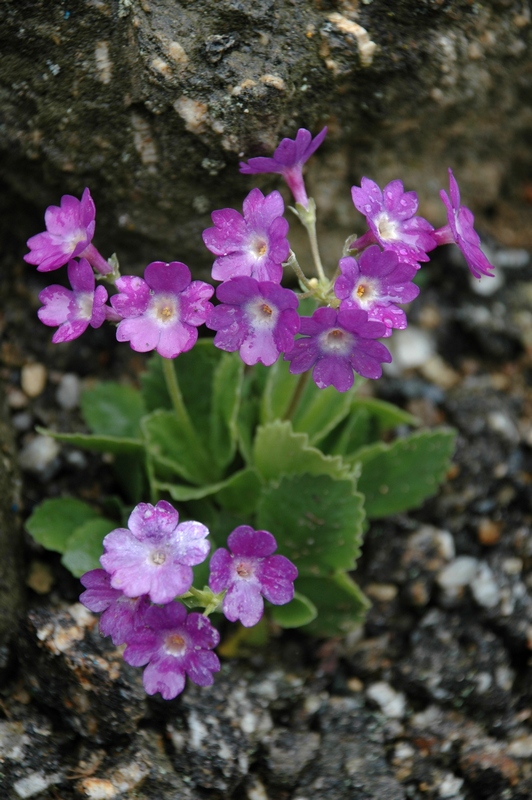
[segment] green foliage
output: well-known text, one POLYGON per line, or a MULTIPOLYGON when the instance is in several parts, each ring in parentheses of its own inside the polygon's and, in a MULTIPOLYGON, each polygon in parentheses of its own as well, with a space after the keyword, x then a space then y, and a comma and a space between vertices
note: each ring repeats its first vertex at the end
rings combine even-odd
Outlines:
MULTIPOLYGON (((376 518, 414 508, 435 492, 446 473, 454 444, 454 431, 443 429, 404 434, 405 427, 417 427, 417 419, 387 402, 355 395, 360 381, 346 394, 331 389, 319 390, 311 379, 304 385, 300 376, 290 375, 288 364, 281 360, 268 370, 261 365, 246 371, 237 354, 222 353, 208 340, 200 340, 194 349, 171 363, 178 382, 170 392, 174 375, 157 355, 149 360, 140 390, 117 383, 102 383, 83 394, 82 409, 90 434, 45 433, 75 446, 113 454, 115 470, 130 503, 169 497, 178 504, 181 519, 200 519, 210 529, 211 551, 226 544, 228 534, 241 523, 272 531, 278 543, 278 552, 293 560, 299 570, 294 601, 284 606, 267 606, 271 619, 282 628, 300 627, 316 636, 343 635, 360 624, 369 603, 349 574, 355 568, 368 518, 376 518), (180 391, 189 414, 178 412, 180 391), (404 436, 392 440, 398 428, 404 436)), ((28 520, 27 529, 42 546, 61 552, 63 562, 76 576, 98 566, 104 536, 117 525, 78 500, 66 499, 45 501, 28 520)), ((254 636, 241 629, 228 644, 229 650, 247 648, 254 636)), ((208 562, 193 568, 198 589, 208 582, 208 562)))

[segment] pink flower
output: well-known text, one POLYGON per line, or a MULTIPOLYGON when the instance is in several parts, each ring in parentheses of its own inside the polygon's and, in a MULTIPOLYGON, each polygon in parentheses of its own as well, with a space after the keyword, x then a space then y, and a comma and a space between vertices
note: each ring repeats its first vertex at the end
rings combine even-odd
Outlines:
POLYGON ((74 257, 85 257, 102 275, 111 272, 111 267, 91 243, 94 235, 96 209, 88 188, 83 193, 81 200, 69 195, 64 195, 61 199, 61 207, 49 206, 45 213, 45 222, 47 230, 30 238, 27 242, 30 252, 23 257, 26 262, 38 266, 38 271, 49 271, 57 269, 66 264, 74 257))
POLYGON ((386 250, 393 250, 401 262, 412 263, 429 261, 427 253, 436 247, 436 243, 432 235, 433 227, 426 219, 415 215, 418 207, 418 197, 414 191, 405 192, 401 180, 395 180, 387 184, 382 191, 375 182, 364 177, 361 182, 361 187, 352 187, 352 198, 356 209, 366 217, 370 231, 353 244, 353 248, 365 246, 372 243, 378 243, 386 250))
POLYGON ((219 285, 216 294, 222 304, 214 307, 206 322, 207 327, 217 331, 214 341, 216 347, 231 352, 238 350, 244 363, 250 365, 260 362, 267 366, 271 365, 277 360, 280 353, 292 348, 295 334, 299 331, 298 298, 292 290, 283 288, 274 282, 260 282, 248 277, 238 277, 219 285))
POLYGON ((259 189, 255 188, 246 197, 243 204, 243 216, 234 209, 224 209, 213 212, 211 216, 216 227, 207 229, 202 233, 205 246, 218 257, 213 264, 212 275, 213 279, 223 281, 239 276, 252 277, 260 281, 272 281, 280 284, 282 276, 282 263, 287 259, 289 252, 289 245, 286 235, 288 231, 288 222, 283 218, 284 202, 279 192, 275 191, 265 197, 259 189))
POLYGON ((144 614, 151 604, 146 596, 131 598, 124 595, 122 591, 111 588, 111 577, 104 569, 94 569, 84 574, 80 580, 86 590, 80 595, 79 601, 90 610, 97 613, 102 612, 99 623, 100 633, 104 636, 111 636, 113 643, 117 646, 126 642, 133 631, 143 624, 144 614))
POLYGON ((447 210, 448 222, 449 224, 433 232, 434 239, 438 245, 454 243, 458 246, 464 256, 470 270, 474 277, 479 278, 483 275, 493 277, 493 267, 482 251, 480 245, 480 239, 473 226, 474 216, 470 210, 460 204, 460 194, 458 185, 451 169, 449 167, 450 198, 444 190, 439 191, 441 198, 447 210))
POLYGON ((340 310, 361 309, 368 313, 368 319, 380 321, 386 325, 386 337, 390 336, 393 328, 404 329, 407 325, 406 314, 395 303, 408 303, 419 295, 419 288, 411 281, 418 269, 414 264, 399 263, 395 252, 391 250, 383 251, 374 244, 367 249, 356 259, 352 257, 343 257, 339 263, 341 274, 335 282, 335 294, 341 301, 340 310))
POLYGON ((291 601, 294 595, 294 582, 298 575, 297 568, 283 555, 272 555, 278 546, 273 535, 267 531, 257 531, 245 524, 236 528, 229 536, 227 542, 230 552, 223 548, 218 549, 211 558, 210 567, 209 587, 217 594, 227 588, 222 607, 224 615, 231 621, 239 620, 244 627, 251 627, 257 624, 263 615, 264 607, 263 597, 275 605, 282 605, 291 601))
POLYGON ((204 539, 210 532, 200 522, 188 521, 178 524, 179 514, 167 501, 159 501, 156 506, 144 503, 137 505, 128 519, 128 529, 120 528, 113 531, 104 538, 104 554, 100 559, 102 566, 111 576, 110 585, 128 597, 148 595, 153 603, 168 603, 178 596, 186 593, 192 584, 193 576, 192 567, 204 561, 209 553, 210 543, 204 539))
POLYGON ((319 389, 332 385, 340 392, 346 391, 352 387, 354 380, 353 371, 364 377, 376 379, 382 375, 381 362, 391 362, 391 356, 386 347, 375 339, 384 336, 386 328, 383 323, 376 321, 368 321, 368 313, 360 309, 338 310, 327 307, 319 307, 311 317, 301 317, 300 333, 305 335, 296 341, 292 350, 285 354, 285 360, 291 361, 290 370, 291 374, 299 374, 313 367, 313 379, 319 389))
POLYGON ((123 318, 117 328, 117 340, 121 342, 129 341, 133 350, 144 352, 155 350, 163 357, 173 358, 193 347, 198 337, 197 327, 204 323, 212 306, 208 301, 214 292, 214 287, 201 281, 191 281, 190 269, 182 262, 152 262, 145 269, 144 277, 126 276, 117 280, 116 285, 120 293, 110 298, 113 309, 123 318))
POLYGON ((106 317, 107 290, 101 285, 95 288, 95 278, 93 270, 85 258, 81 258, 79 262, 73 259, 68 263, 68 277, 72 287, 72 291, 58 285, 51 285, 40 292, 39 299, 43 304, 38 313, 39 320, 48 326, 59 326, 52 338, 52 342, 57 343, 70 341, 80 336, 90 324, 94 328, 101 327, 106 317))
POLYGON ((182 604, 174 602, 161 607, 153 606, 147 610, 144 616, 144 627, 135 631, 129 636, 123 658, 134 667, 148 664, 143 674, 143 682, 146 692, 150 695, 160 692, 165 700, 173 699, 184 690, 186 676, 196 684, 202 686, 209 686, 214 682, 212 673, 220 670, 220 663, 216 654, 211 651, 219 642, 219 633, 205 616, 196 612, 188 614, 182 604))
POLYGON ((308 209, 308 199, 302 173, 303 164, 307 161, 321 144, 326 136, 327 128, 325 127, 313 140, 310 131, 303 128, 298 130, 295 140, 284 138, 275 150, 273 157, 258 157, 252 158, 247 162, 240 162, 240 172, 244 174, 279 173, 283 176, 293 195, 296 202, 308 209))

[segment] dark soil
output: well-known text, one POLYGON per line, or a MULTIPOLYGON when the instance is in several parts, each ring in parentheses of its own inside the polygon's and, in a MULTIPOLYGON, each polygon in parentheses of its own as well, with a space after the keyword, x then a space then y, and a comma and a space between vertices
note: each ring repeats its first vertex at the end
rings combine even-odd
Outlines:
MULTIPOLYGON (((296 632, 283 635, 238 661, 227 661, 210 689, 191 685, 172 703, 145 696, 140 671, 127 666, 111 643, 98 635, 94 617, 76 603, 80 587, 51 555, 26 539, 27 604, 10 661, 5 660, 0 705, 0 797, 11 799, 130 798, 137 800, 221 800, 404 800, 523 800, 532 797, 532 681, 529 664, 532 641, 532 356, 532 270, 524 265, 504 270, 505 284, 489 297, 472 290, 466 269, 443 256, 426 267, 427 284, 411 310, 412 331, 434 340, 434 357, 418 369, 406 369, 373 385, 378 396, 400 403, 430 425, 446 423, 459 429, 455 462, 439 495, 414 512, 372 524, 356 576, 373 603, 363 630, 345 640, 313 641, 296 632)), ((35 320, 38 292, 49 281, 22 264, 19 245, 5 251, 0 377, 5 387, 19 450, 26 453, 35 424, 80 429, 79 408, 67 409, 56 398, 67 372, 84 382, 97 378, 137 378, 144 359, 114 342, 112 329, 93 331, 71 345, 52 347, 50 333, 35 320), (44 389, 33 398, 21 393, 21 369, 32 361, 46 366, 44 389)), ((38 471, 25 463, 22 513, 25 518, 42 498, 72 494, 96 503, 117 490, 105 459, 63 447, 38 471)), ((6 209, 7 225, 17 223, 6 209)))

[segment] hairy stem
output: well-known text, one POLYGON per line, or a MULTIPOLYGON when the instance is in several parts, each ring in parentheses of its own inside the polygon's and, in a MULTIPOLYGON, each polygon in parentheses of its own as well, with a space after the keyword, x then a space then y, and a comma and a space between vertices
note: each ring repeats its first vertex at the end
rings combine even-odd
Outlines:
POLYGON ((292 420, 298 408, 309 378, 311 373, 309 369, 305 372, 301 373, 295 388, 287 410, 284 415, 283 420, 292 420))

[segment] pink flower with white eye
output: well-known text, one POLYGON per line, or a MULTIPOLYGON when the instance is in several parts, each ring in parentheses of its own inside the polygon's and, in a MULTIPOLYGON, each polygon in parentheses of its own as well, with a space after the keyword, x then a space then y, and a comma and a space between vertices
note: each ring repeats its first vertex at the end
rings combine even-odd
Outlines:
POLYGON ((204 323, 212 307, 209 299, 215 291, 213 287, 201 281, 191 281, 190 269, 182 262, 152 262, 145 268, 144 277, 124 276, 115 282, 120 293, 111 298, 111 306, 123 318, 117 328, 117 340, 121 342, 129 341, 133 350, 140 352, 155 350, 163 357, 172 359, 192 348, 198 339, 197 327, 204 323))
POLYGON ((279 192, 275 191, 265 197, 259 189, 255 187, 246 197, 243 204, 243 216, 234 209, 225 209, 214 211, 211 216, 215 226, 204 231, 203 238, 206 247, 217 256, 212 269, 212 276, 214 280, 226 281, 234 277, 245 276, 261 281, 281 282, 283 270, 282 264, 289 256, 289 245, 286 235, 288 231, 288 222, 283 218, 284 202, 279 192))
POLYGON ((43 272, 57 269, 66 264, 74 257, 85 257, 97 271, 104 275, 111 272, 112 268, 92 244, 95 228, 95 219, 96 209, 88 188, 83 193, 81 200, 69 195, 63 195, 60 207, 50 205, 45 213, 45 222, 47 230, 32 237, 26 242, 31 251, 23 257, 26 262, 38 266, 38 270, 43 272))
POLYGON ((159 501, 156 506, 144 503, 137 505, 128 519, 128 528, 119 528, 109 533, 103 540, 105 553, 100 558, 101 565, 111 577, 111 588, 120 590, 127 597, 149 596, 153 603, 168 603, 189 590, 193 580, 192 566, 202 563, 209 553, 210 543, 206 540, 209 530, 199 522, 189 521, 178 524, 179 518, 178 512, 167 501, 159 501))
POLYGON ((218 593, 227 590, 222 603, 222 610, 227 619, 234 622, 238 620, 246 627, 251 627, 257 624, 263 615, 264 607, 264 598, 275 605, 282 605, 292 601, 294 594, 294 582, 298 574, 297 567, 283 555, 272 555, 278 546, 273 535, 267 531, 257 531, 245 524, 236 528, 229 536, 227 542, 230 552, 223 548, 218 549, 211 558, 209 586, 213 592, 218 593))
POLYGON ((370 244, 378 243, 386 250, 394 250, 400 262, 415 264, 420 261, 425 262, 429 260, 427 253, 436 248, 436 243, 432 235, 433 227, 428 221, 416 214, 418 206, 418 197, 415 191, 405 192, 401 180, 395 180, 386 185, 382 191, 374 181, 364 177, 361 182, 361 187, 352 187, 352 199, 357 210, 365 216, 370 230, 352 245, 359 250, 370 244))
POLYGON ((107 290, 102 286, 95 287, 95 278, 94 273, 87 259, 82 258, 78 261, 73 259, 68 263, 68 277, 72 287, 71 291, 60 285, 52 285, 45 288, 39 295, 39 300, 44 304, 37 312, 40 320, 47 326, 58 326, 58 330, 54 334, 52 338, 53 343, 67 342, 79 337, 89 325, 94 328, 100 327, 106 318, 107 312, 105 304, 108 296, 107 290))
POLYGON ((461 251, 473 276, 477 278, 484 276, 493 277, 493 267, 482 251, 480 245, 480 238, 473 227, 474 217, 471 211, 466 207, 461 205, 459 187, 451 169, 449 167, 450 198, 444 190, 440 190, 440 196, 447 210, 448 224, 432 233, 438 245, 455 243, 461 251))

